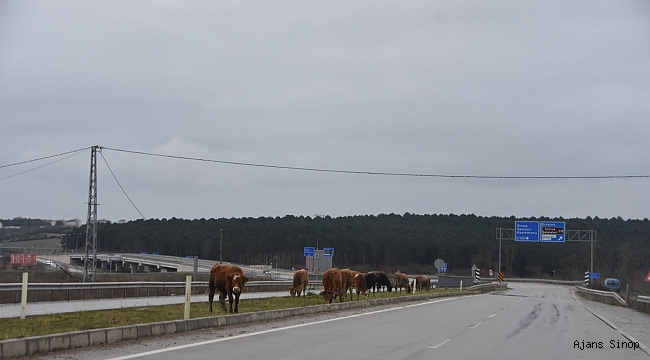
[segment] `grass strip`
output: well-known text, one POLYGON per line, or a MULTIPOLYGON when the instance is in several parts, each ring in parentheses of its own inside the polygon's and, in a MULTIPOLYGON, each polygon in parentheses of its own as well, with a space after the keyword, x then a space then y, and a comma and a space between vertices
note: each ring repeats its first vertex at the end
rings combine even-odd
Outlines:
MULTIPOLYGON (((76 331, 116 327, 176 320, 183 319, 184 304, 175 304, 171 305, 131 307, 109 310, 85 311, 34 316, 30 316, 23 320, 16 318, 0 319, 0 340, 38 336, 76 331)), ((309 291, 307 296, 298 298, 284 297, 276 297, 256 299, 245 299, 245 292, 240 300, 239 309, 240 313, 246 313, 325 304, 321 296, 309 291)), ((214 312, 210 315, 208 302, 192 303, 190 312, 191 318, 197 318, 229 314, 221 309, 217 294, 213 308, 214 312)), ((382 293, 374 293, 367 299, 375 299, 411 295, 405 293, 386 292, 382 293)), ((435 289, 428 292, 449 292, 454 290, 435 289)), ((422 291, 415 294, 423 294, 426 292, 422 291)), ((226 309, 229 303, 226 299, 226 309)), ((349 294, 345 301, 349 301, 349 294)))

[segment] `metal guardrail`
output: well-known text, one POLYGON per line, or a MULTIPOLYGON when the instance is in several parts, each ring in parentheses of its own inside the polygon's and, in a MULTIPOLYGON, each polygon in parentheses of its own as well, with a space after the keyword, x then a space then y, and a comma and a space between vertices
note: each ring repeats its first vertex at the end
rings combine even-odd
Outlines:
MULTIPOLYGON (((129 297, 140 297, 161 296, 159 291, 164 290, 164 295, 169 296, 172 290, 178 290, 177 293, 184 293, 186 282, 155 282, 143 281, 141 282, 105 282, 83 283, 28 283, 27 292, 32 294, 29 298, 30 302, 44 301, 55 301, 54 292, 63 292, 67 295, 62 297, 56 297, 60 300, 67 301, 71 300, 70 292, 80 292, 80 301, 81 300, 86 300, 86 293, 96 292, 92 299, 109 298, 115 298, 115 292, 122 293, 116 297, 127 298, 127 290, 132 290, 129 297), (37 296, 37 293, 42 293, 49 292, 49 299, 37 296), (138 290, 146 290, 145 294, 138 290), (102 292, 105 294, 102 298, 102 292)), ((278 291, 277 288, 287 288, 292 285, 291 281, 252 281, 247 283, 246 288, 248 292, 278 291)), ((9 293, 13 292, 13 303, 20 302, 20 294, 22 290, 22 283, 0 283, 0 293, 9 293)), ((191 285, 193 291, 208 289, 208 281, 194 281, 191 285)), ((310 282, 310 288, 314 288, 315 283, 310 282)))
POLYGON ((609 298, 613 299, 622 305, 626 307, 627 307, 627 303, 621 296, 614 292, 600 290, 590 289, 580 286, 577 287, 577 288, 579 292, 597 297, 609 298))
POLYGON ((583 280, 575 281, 563 280, 541 279, 534 279, 512 278, 505 278, 503 282, 512 282, 535 283, 542 283, 560 285, 570 285, 572 286, 581 285, 585 284, 583 280))
POLYGON ((636 301, 646 303, 650 303, 650 296, 645 296, 639 295, 636 297, 636 301))

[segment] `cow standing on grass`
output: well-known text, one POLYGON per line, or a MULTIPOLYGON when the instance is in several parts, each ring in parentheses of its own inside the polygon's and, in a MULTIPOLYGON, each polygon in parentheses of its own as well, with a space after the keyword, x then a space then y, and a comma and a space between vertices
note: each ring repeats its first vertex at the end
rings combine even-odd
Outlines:
POLYGON ((353 279, 353 283, 356 290, 358 301, 360 298, 360 292, 366 298, 368 297, 369 293, 369 291, 366 285, 366 282, 363 274, 360 273, 355 271, 354 277, 353 279))
POLYGON ((392 292, 393 286, 390 281, 388 277, 385 273, 381 272, 377 273, 376 272, 377 289, 378 291, 381 287, 382 291, 385 285, 388 291, 388 292, 392 292))
POLYGON ((248 279, 240 268, 234 265, 226 264, 215 264, 210 271, 209 290, 209 310, 211 314, 213 311, 212 306, 214 297, 215 289, 220 292, 219 299, 223 310, 226 311, 225 302, 225 297, 228 296, 230 308, 228 312, 233 313, 233 294, 235 304, 234 313, 238 313, 238 306, 239 298, 248 279))
POLYGON ((324 290, 318 294, 322 295, 326 303, 332 303, 333 300, 342 293, 341 286, 342 288, 342 278, 340 269, 336 268, 332 268, 324 271, 322 278, 322 282, 324 290))
POLYGON ((426 275, 419 275, 415 277, 416 283, 416 287, 417 291, 425 289, 427 291, 429 290, 431 281, 430 276, 426 275))
POLYGON ((369 290, 373 290, 373 292, 377 292, 377 277, 375 273, 371 272, 370 272, 363 275, 365 280, 367 289, 369 290))
POLYGON ((295 272, 293 276, 292 286, 290 290, 290 295, 293 299, 297 292, 298 298, 300 295, 303 291, 303 297, 306 297, 306 292, 309 282, 309 278, 307 270, 302 269, 295 272))
POLYGON ((342 292, 340 296, 340 302, 343 302, 346 293, 349 292, 351 301, 353 298, 353 290, 352 290, 354 283, 354 275, 356 272, 352 270, 345 268, 347 269, 341 269, 342 281, 342 292))
POLYGON ((405 274, 401 273, 395 273, 393 277, 393 285, 396 291, 399 287, 400 293, 401 293, 402 288, 405 288, 407 293, 411 293, 411 288, 408 277, 405 274))

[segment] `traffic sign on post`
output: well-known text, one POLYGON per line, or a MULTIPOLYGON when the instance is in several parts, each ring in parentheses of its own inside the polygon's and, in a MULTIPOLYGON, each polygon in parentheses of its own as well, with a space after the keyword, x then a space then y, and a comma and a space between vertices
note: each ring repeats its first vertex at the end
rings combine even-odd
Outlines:
POLYGON ((438 271, 444 264, 445 263, 443 259, 442 259, 439 258, 434 261, 434 265, 438 271))
POLYGON ((548 222, 544 221, 540 223, 541 238, 540 241, 545 242, 565 242, 565 222, 548 222))
POLYGON ((315 249, 314 247, 304 247, 304 256, 309 257, 314 257, 315 249))
POLYGON ((515 221, 515 241, 530 242, 539 242, 539 222, 535 221, 515 221))
POLYGON ((326 257, 333 257, 334 253, 334 248, 323 248, 323 256, 326 257))
POLYGON ((589 278, 592 279, 600 279, 600 273, 592 272, 589 273, 589 278))

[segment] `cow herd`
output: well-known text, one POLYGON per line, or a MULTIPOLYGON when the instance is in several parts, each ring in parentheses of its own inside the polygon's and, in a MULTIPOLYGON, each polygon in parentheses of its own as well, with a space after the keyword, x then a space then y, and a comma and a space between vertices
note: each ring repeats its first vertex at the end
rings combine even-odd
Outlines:
MULTIPOLYGON (((331 268, 324 272, 322 276, 323 291, 319 293, 324 299, 326 303, 331 303, 338 297, 340 302, 344 301, 346 294, 350 293, 350 300, 353 300, 353 290, 356 290, 358 300, 362 294, 367 299, 371 289, 375 292, 385 289, 391 292, 393 288, 400 291, 404 288, 407 293, 412 291, 412 285, 407 276, 399 272, 393 275, 392 284, 387 275, 381 272, 374 272, 362 273, 348 269, 331 268)), ((226 311, 225 298, 229 297, 229 313, 238 313, 239 298, 248 279, 240 268, 234 265, 226 264, 216 264, 211 268, 209 284, 209 309, 211 314, 215 290, 219 291, 219 301, 224 311, 226 311)), ((301 292, 305 298, 309 282, 308 270, 302 269, 294 272, 292 284, 289 292, 291 297, 300 296, 301 292)), ((430 286, 430 277, 426 275, 417 275, 414 282, 417 290, 428 290, 430 286)))

